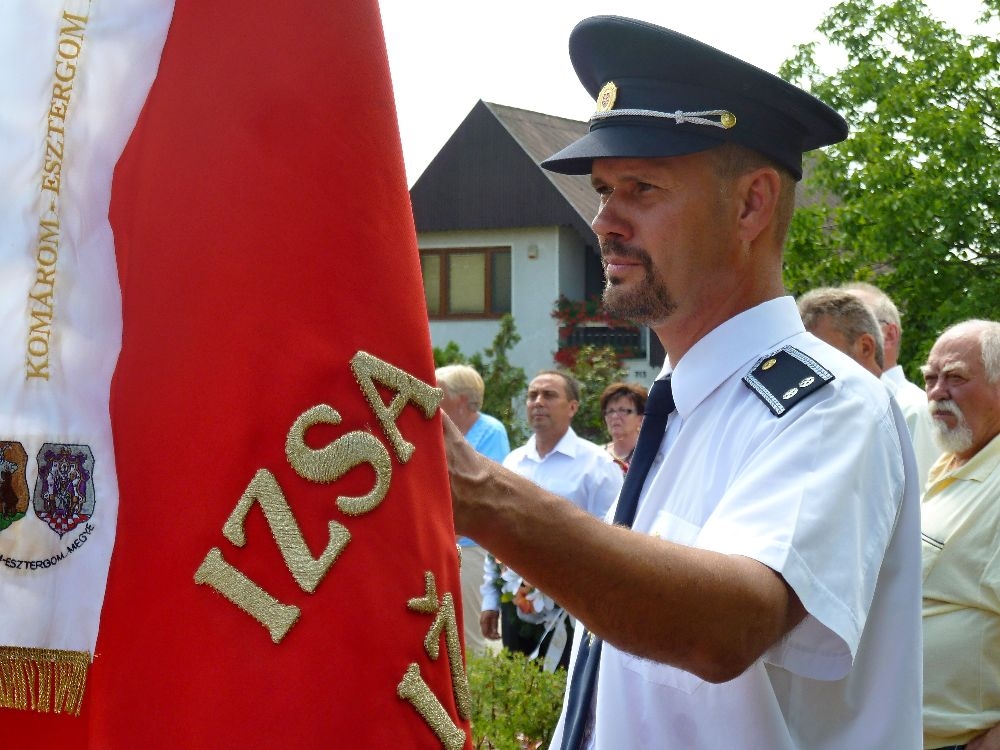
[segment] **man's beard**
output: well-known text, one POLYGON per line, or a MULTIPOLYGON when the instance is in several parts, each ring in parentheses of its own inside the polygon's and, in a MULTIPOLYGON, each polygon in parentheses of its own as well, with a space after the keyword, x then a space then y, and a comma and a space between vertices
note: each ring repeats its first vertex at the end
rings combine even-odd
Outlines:
POLYGON ((962 412, 953 400, 943 400, 941 401, 928 401, 928 407, 932 414, 936 411, 944 411, 954 415, 958 420, 955 427, 949 428, 943 420, 932 418, 934 429, 933 438, 938 447, 944 452, 958 454, 966 453, 973 446, 973 434, 962 412))
POLYGON ((603 293, 603 305, 606 312, 613 316, 651 326, 658 324, 667 319, 677 309, 677 304, 672 298, 662 278, 656 271, 648 254, 640 248, 601 238, 600 243, 603 257, 610 255, 640 262, 644 270, 644 275, 636 287, 627 288, 620 282, 612 281, 609 277, 603 293))

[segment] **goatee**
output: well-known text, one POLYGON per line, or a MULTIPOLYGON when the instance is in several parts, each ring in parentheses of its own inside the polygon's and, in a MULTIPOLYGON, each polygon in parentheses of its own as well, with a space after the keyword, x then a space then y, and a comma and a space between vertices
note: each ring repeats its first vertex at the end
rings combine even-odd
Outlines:
POLYGON ((671 296, 662 278, 654 268, 649 254, 641 248, 602 238, 600 242, 602 253, 602 262, 607 269, 607 263, 604 259, 609 255, 638 262, 643 266, 644 275, 637 285, 628 288, 620 281, 608 278, 603 294, 603 305, 606 312, 613 316, 650 326, 663 322, 676 310, 677 305, 671 296))

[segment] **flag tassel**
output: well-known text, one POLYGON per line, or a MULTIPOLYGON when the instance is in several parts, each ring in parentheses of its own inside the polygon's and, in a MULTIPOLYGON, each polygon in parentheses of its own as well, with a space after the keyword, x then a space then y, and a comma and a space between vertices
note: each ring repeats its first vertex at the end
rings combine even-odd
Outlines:
POLYGON ((90 653, 48 649, 0 646, 0 707, 46 713, 65 713, 76 716, 80 713, 87 674, 91 660, 90 653))

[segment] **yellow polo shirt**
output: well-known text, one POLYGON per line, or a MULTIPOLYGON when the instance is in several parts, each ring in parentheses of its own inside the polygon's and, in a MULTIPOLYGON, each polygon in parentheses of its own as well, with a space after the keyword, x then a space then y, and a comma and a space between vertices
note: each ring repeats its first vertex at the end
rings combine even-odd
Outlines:
POLYGON ((942 455, 929 471, 927 488, 921 504, 923 593, 924 679, 924 748, 937 748, 967 742, 1000 722, 1000 435, 996 437, 966 464, 952 471, 946 471, 952 454, 942 455))

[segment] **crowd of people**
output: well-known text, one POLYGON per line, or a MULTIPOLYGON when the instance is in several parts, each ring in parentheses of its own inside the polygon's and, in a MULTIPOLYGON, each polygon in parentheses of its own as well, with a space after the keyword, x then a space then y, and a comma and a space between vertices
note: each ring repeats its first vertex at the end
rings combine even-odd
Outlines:
POLYGON ((570 425, 581 396, 573 377, 557 371, 539 373, 529 384, 526 407, 533 437, 498 463, 485 460, 462 439, 462 423, 444 424, 456 528, 487 548, 480 633, 571 671, 553 748, 995 748, 1000 740, 1000 322, 965 320, 941 332, 922 367, 924 387, 908 382, 898 360, 903 321, 891 299, 874 285, 858 283, 787 297, 782 284, 782 253, 804 152, 840 141, 849 135, 842 117, 819 100, 784 81, 686 36, 632 19, 604 16, 581 21, 570 37, 570 56, 582 83, 598 104, 587 134, 541 165, 556 173, 589 174, 599 202, 594 224, 607 280, 603 303, 609 312, 647 325, 663 344, 667 361, 648 392, 642 384, 612 383, 599 397, 610 440, 603 448, 578 438, 570 425))
POLYGON ((996 595, 1000 592, 1000 439, 1000 322, 967 319, 941 332, 922 367, 924 389, 906 380, 896 360, 902 328, 898 310, 888 295, 870 284, 856 283, 837 288, 814 289, 797 300, 806 329, 848 356, 881 380, 907 419, 921 490, 923 668, 923 727, 925 748, 1000 748, 1000 609, 996 595))

